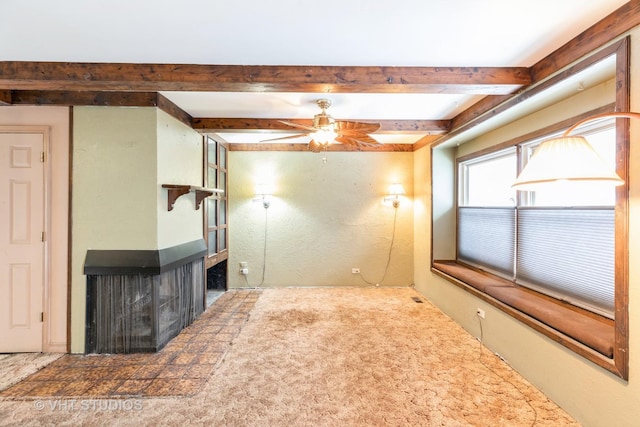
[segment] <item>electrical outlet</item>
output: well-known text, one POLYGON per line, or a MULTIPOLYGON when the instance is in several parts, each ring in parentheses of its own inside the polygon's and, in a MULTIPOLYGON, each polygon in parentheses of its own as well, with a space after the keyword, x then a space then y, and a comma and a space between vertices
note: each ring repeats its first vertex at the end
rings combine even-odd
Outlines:
POLYGON ((485 311, 483 309, 479 308, 477 308, 476 311, 476 315, 481 318, 484 319, 485 317, 485 311))
POLYGON ((352 268, 352 274, 358 274, 360 273, 360 269, 358 268, 352 268))
POLYGON ((241 268, 247 268, 248 265, 247 262, 241 262, 239 263, 240 267, 241 268))
POLYGON ((248 268, 244 268, 240 269, 240 274, 244 275, 248 275, 249 273, 249 272, 248 268))

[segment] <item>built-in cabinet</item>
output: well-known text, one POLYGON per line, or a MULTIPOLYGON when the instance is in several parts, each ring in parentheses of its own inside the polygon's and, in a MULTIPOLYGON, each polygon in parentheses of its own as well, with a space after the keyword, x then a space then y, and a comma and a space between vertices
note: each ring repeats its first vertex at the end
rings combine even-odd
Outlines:
POLYGON ((214 197, 205 198, 205 207, 204 234, 207 245, 207 255, 205 259, 205 265, 207 269, 227 259, 228 255, 228 196, 227 192, 228 144, 210 135, 205 135, 204 172, 205 187, 223 190, 214 197))

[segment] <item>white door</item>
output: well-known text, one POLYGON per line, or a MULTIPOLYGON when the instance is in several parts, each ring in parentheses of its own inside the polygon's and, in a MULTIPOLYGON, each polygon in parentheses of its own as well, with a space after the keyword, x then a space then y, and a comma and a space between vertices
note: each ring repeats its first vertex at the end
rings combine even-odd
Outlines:
POLYGON ((44 173, 43 160, 45 145, 44 133, 13 132, 0 130, 0 352, 41 352, 43 348, 43 325, 42 320, 44 288, 44 226, 45 222, 44 173))

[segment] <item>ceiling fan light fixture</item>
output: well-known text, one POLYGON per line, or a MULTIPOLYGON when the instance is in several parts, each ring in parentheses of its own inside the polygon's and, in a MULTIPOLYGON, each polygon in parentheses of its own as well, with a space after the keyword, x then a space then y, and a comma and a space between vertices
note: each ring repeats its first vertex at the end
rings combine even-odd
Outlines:
POLYGON ((322 111, 318 114, 314 115, 313 126, 314 128, 327 130, 330 129, 335 131, 335 119, 326 112, 326 109, 331 106, 331 100, 327 99, 318 99, 316 102, 322 111))
POLYGON ((314 118, 313 127, 318 128, 329 128, 334 129, 335 127, 335 119, 323 111, 323 113, 315 115, 314 118))
POLYGON ((331 143, 335 141, 335 139, 338 135, 333 128, 322 128, 310 134, 311 138, 318 143, 326 145, 331 143))
POLYGON ((326 145, 319 143, 312 139, 309 143, 309 149, 310 151, 315 153, 319 153, 324 149, 326 148, 326 145))
POLYGON ((315 102, 322 109, 321 113, 314 115, 312 126, 291 121, 279 120, 282 123, 291 127, 304 130, 304 133, 266 140, 271 141, 296 138, 306 135, 310 137, 309 148, 312 152, 318 153, 324 149, 325 151, 329 144, 337 143, 359 147, 365 145, 378 145, 380 143, 368 135, 375 132, 380 128, 380 123, 369 123, 345 120, 336 120, 330 115, 325 110, 331 106, 331 100, 327 99, 319 99, 315 102))

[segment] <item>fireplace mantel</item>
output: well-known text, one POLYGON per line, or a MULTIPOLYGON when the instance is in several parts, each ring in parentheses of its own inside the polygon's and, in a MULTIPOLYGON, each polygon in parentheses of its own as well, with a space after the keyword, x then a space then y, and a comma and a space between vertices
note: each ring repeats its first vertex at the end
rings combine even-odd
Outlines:
POLYGON ((84 270, 84 275, 108 275, 139 274, 156 275, 205 256, 207 252, 206 244, 202 238, 194 241, 171 247, 158 250, 88 250, 85 261, 84 270))

